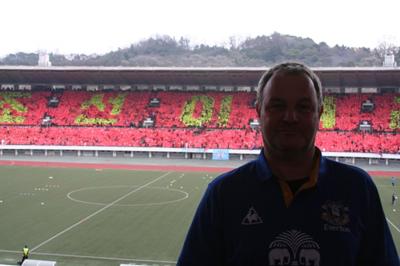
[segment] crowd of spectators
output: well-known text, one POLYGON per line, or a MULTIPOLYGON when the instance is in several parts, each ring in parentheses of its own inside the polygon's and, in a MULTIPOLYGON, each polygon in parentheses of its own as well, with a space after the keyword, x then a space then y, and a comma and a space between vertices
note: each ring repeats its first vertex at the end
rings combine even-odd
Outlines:
MULTIPOLYGON (((20 94, 0 92, 0 139, 7 144, 64 145, 138 146, 143 147, 177 147, 255 149, 261 147, 261 138, 258 130, 248 123, 257 117, 254 105, 255 93, 243 92, 174 92, 161 91, 109 92, 66 91, 56 95, 59 102, 56 107, 47 105, 50 98, 55 96, 49 92, 39 91, 20 94), (211 117, 198 127, 187 125, 182 119, 183 109, 193 100, 195 95, 205 95, 211 102, 211 117), (229 101, 229 109, 224 111, 227 116, 227 123, 221 123, 222 104, 229 101), (149 117, 156 122, 151 128, 142 128, 142 122, 149 117), (44 127, 41 123, 44 116, 51 116, 51 123, 44 127), (160 102, 159 106, 150 106, 150 100, 157 98, 160 102), (14 117, 20 117, 17 121, 14 117)), ((317 137, 317 145, 326 151, 398 153, 400 145, 399 127, 391 127, 392 112, 400 110, 399 98, 394 94, 375 95, 369 94, 353 94, 351 95, 334 95, 335 112, 334 116, 335 122, 333 128, 323 128, 322 122, 317 137), (374 103, 374 110, 370 112, 362 112, 361 105, 367 98, 374 103), (372 128, 371 132, 359 132, 358 125, 363 120, 369 121, 372 128)), ((191 116, 195 119, 201 119, 205 106, 204 102, 196 101, 191 116)))

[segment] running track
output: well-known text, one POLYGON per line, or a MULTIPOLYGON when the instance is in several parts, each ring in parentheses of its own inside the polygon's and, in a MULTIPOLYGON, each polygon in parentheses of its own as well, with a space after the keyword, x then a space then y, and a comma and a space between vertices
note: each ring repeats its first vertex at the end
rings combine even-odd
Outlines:
MULTIPOLYGON (((53 162, 22 161, 0 161, 0 165, 19 166, 53 167, 56 168, 62 167, 65 168, 76 168, 109 169, 141 170, 154 171, 166 171, 199 172, 213 172, 220 173, 230 171, 235 167, 217 167, 195 166, 169 165, 128 164, 118 164, 96 163, 87 163, 53 162)), ((369 174, 373 176, 391 177, 394 176, 400 178, 400 171, 368 171, 369 174)))

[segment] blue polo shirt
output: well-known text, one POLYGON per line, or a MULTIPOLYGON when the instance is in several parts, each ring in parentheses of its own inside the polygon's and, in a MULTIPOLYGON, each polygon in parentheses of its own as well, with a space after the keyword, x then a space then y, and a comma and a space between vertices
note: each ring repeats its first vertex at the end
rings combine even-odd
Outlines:
POLYGON ((218 177, 210 183, 199 205, 191 225, 178 261, 178 266, 206 266, 239 265, 243 266, 260 265, 266 266, 285 265, 334 266, 399 266, 399 259, 383 211, 377 190, 370 176, 362 169, 336 162, 322 156, 317 148, 317 154, 308 180, 294 195, 286 182, 274 178, 262 151, 257 159, 218 177))

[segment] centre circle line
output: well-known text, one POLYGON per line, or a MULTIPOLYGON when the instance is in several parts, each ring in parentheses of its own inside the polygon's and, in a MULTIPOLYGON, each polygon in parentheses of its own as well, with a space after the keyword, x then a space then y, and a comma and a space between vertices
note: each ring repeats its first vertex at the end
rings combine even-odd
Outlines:
MULTIPOLYGON (((141 203, 125 204, 114 204, 113 206, 133 207, 142 206, 156 206, 179 202, 188 198, 190 194, 185 191, 173 188, 157 187, 147 187, 147 189, 154 189, 165 190, 169 191, 178 192, 184 195, 183 197, 177 199, 169 200, 158 202, 141 203)), ((67 194, 67 198, 75 202, 81 203, 83 204, 103 206, 107 205, 107 203, 104 203, 88 201, 82 200, 72 197, 72 193, 73 194, 77 192, 91 190, 99 189, 118 188, 124 188, 128 187, 130 188, 139 187, 137 186, 120 185, 116 185, 114 186, 102 186, 90 187, 86 187, 71 191, 67 194)))

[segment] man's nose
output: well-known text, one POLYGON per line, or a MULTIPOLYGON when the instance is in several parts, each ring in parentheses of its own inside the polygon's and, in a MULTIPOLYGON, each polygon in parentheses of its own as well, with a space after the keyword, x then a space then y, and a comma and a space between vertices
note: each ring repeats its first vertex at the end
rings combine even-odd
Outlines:
POLYGON ((298 121, 298 115, 296 110, 292 109, 287 109, 284 114, 284 121, 290 122, 294 122, 298 121))

